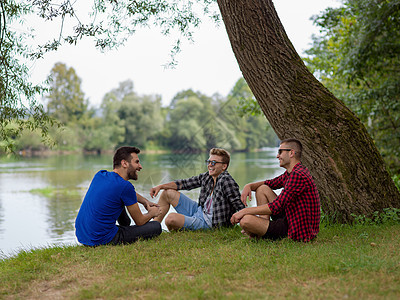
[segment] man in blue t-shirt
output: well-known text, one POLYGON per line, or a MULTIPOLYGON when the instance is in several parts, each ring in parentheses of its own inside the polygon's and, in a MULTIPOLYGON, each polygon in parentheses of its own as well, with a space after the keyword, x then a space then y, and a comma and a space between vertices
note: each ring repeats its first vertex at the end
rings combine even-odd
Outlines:
POLYGON ((121 147, 116 152, 113 159, 113 171, 111 172, 104 170, 99 171, 94 177, 86 194, 76 219, 75 225, 77 238, 80 243, 89 246, 94 246, 106 244, 113 244, 132 243, 141 238, 147 239, 160 235, 162 230, 159 222, 149 220, 160 215, 161 211, 158 205, 149 201, 137 193, 134 187, 128 180, 137 180, 138 176, 137 172, 142 169, 138 156, 140 150, 135 147, 121 147), (143 215, 138 205, 138 202, 145 206, 148 212, 143 215), (136 225, 130 226, 131 220, 126 213, 125 206, 136 225), (117 220, 119 225, 115 225, 117 220))

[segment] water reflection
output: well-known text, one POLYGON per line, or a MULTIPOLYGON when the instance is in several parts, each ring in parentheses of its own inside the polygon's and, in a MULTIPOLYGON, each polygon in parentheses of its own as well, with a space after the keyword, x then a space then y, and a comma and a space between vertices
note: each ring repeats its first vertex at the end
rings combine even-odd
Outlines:
POLYGON ((4 231, 4 226, 3 228, 2 224, 4 221, 4 209, 2 203, 3 202, 1 198, 1 195, 0 198, 0 236, 2 235, 4 231))
MULTIPOLYGON (((74 222, 80 205, 92 178, 97 171, 103 169, 112 170, 112 155, 91 156, 77 155, 57 156, 45 158, 0 158, 0 257, 5 257, 15 253, 21 249, 34 248, 58 244, 77 244, 74 232, 74 222), (31 191, 47 189, 51 192, 48 196, 31 191)), ((139 174, 139 180, 134 183, 136 190, 149 199, 149 189, 158 184, 196 175, 207 170, 204 160, 208 158, 208 153, 194 155, 184 154, 175 155, 169 154, 141 154, 140 157, 143 167, 139 174)), ((236 180, 241 188, 247 183, 270 178, 284 171, 279 166, 275 157, 276 149, 268 152, 244 153, 234 153, 228 170, 236 180)), ((184 192, 193 199, 197 199, 199 190, 184 192)))
POLYGON ((46 202, 46 206, 48 210, 48 215, 47 219, 49 237, 53 240, 58 241, 63 241, 65 232, 74 232, 74 220, 77 214, 77 208, 79 208, 83 198, 83 190, 82 195, 78 196, 65 196, 59 195, 54 198, 48 199, 42 199, 46 202))

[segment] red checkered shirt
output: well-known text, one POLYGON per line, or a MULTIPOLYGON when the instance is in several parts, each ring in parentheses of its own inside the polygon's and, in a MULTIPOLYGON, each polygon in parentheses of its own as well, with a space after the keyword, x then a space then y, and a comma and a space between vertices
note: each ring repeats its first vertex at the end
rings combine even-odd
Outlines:
POLYGON ((286 172, 279 176, 271 180, 267 180, 263 182, 273 190, 283 188, 280 194, 274 201, 268 204, 269 208, 273 215, 285 213, 288 221, 288 237, 294 240, 307 242, 313 239, 319 231, 320 215, 320 201, 318 192, 312 176, 306 167, 300 163, 296 164, 291 172, 286 172))

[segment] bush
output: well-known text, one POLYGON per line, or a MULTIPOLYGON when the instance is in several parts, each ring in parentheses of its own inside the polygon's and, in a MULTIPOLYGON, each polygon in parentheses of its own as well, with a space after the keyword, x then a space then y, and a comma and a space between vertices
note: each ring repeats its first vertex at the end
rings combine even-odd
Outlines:
POLYGON ((352 215, 354 218, 354 225, 378 225, 383 224, 381 225, 391 224, 389 225, 396 224, 400 224, 400 209, 396 208, 386 208, 381 212, 375 211, 371 217, 368 217, 364 215, 360 216, 357 216, 353 214, 352 215))

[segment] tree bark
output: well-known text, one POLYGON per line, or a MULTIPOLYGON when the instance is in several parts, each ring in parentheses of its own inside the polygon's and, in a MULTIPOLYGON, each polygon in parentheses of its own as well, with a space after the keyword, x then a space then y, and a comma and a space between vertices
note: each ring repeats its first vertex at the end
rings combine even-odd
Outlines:
POLYGON ((400 195, 385 167, 383 160, 365 128, 358 118, 311 74, 297 53, 286 34, 271 0, 217 0, 232 48, 244 77, 268 120, 280 139, 297 138, 303 143, 303 162, 309 169, 315 179, 321 198, 322 209, 326 214, 336 217, 338 221, 346 222, 352 219, 351 214, 360 215, 370 215, 375 211, 380 211, 384 208, 391 207, 400 208, 400 195))

